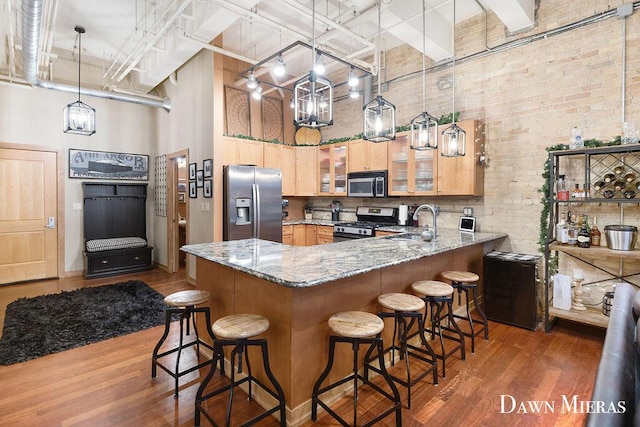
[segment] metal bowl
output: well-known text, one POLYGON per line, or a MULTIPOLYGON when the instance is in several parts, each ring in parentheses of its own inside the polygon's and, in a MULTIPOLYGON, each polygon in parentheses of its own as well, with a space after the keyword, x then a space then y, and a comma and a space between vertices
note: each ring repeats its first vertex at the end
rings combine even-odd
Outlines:
POLYGON ((608 225, 604 227, 604 232, 606 239, 608 248, 614 250, 630 251, 634 249, 637 237, 637 227, 626 225, 608 225))

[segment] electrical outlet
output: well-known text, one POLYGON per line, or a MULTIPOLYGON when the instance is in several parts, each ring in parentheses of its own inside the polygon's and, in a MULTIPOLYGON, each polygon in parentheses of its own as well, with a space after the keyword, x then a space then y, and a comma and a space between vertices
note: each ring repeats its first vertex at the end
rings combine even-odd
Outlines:
POLYGON ((82 204, 80 203, 73 203, 73 210, 76 211, 81 211, 82 209, 82 204))

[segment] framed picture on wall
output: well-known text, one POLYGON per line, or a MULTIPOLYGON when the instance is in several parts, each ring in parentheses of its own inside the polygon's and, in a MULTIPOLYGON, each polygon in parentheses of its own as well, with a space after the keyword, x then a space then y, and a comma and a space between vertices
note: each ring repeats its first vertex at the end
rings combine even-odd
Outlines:
POLYGON ((187 184, 185 181, 179 180, 177 186, 177 191, 181 193, 186 193, 187 189, 187 184))
POLYGON ((194 181, 190 181, 189 184, 189 197, 192 198, 197 198, 197 189, 196 182, 194 181))
POLYGON ((185 194, 184 192, 180 192, 179 194, 178 192, 178 202, 183 203, 185 203, 185 194))
POLYGON ((205 180, 204 181, 204 186, 203 193, 205 198, 211 198, 212 196, 212 181, 211 179, 207 179, 205 180))
POLYGON ((198 189, 203 187, 204 174, 203 176, 203 170, 198 170, 196 173, 196 181, 198 189))
POLYGON ((197 163, 190 163, 189 166, 189 180, 196 180, 196 177, 197 163))
POLYGON ((213 164, 212 163, 212 159, 205 159, 203 162, 203 166, 204 178, 208 178, 212 177, 212 168, 213 164))

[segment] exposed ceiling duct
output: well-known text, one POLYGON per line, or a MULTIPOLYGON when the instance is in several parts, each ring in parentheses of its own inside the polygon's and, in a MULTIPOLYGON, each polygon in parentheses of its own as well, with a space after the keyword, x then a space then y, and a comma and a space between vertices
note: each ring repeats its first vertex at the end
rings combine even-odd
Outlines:
MULTIPOLYGON (((42 14, 42 6, 43 0, 23 0, 22 5, 22 24, 23 38, 22 42, 23 58, 23 74, 26 81, 35 86, 47 89, 62 91, 72 93, 78 93, 78 87, 49 81, 40 80, 37 76, 39 43, 42 14)), ((145 105, 153 107, 162 108, 168 112, 171 110, 171 102, 170 98, 151 98, 86 88, 80 88, 80 93, 83 95, 145 105)))

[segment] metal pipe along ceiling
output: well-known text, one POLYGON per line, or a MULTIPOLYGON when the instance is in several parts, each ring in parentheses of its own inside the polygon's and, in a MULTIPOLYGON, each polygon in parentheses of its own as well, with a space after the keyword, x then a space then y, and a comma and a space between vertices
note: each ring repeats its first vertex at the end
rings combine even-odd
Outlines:
MULTIPOLYGON (((43 0, 23 0, 22 4, 23 48, 23 72, 25 80, 31 84, 38 87, 72 93, 78 93, 78 87, 69 85, 40 80, 37 76, 38 64, 37 65, 43 0)), ((171 110, 171 98, 155 99, 87 88, 80 88, 80 94, 89 96, 144 105, 163 109, 168 112, 171 110)))

